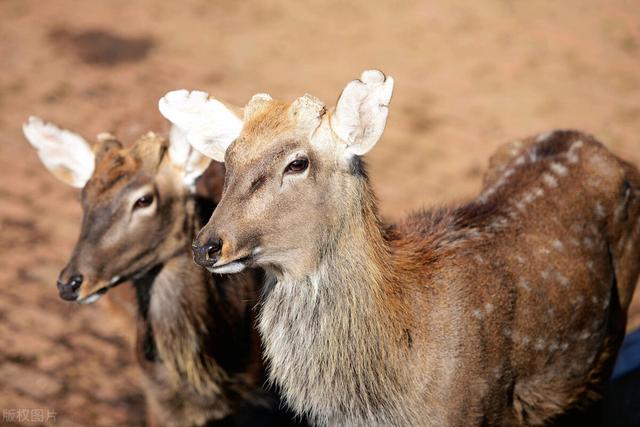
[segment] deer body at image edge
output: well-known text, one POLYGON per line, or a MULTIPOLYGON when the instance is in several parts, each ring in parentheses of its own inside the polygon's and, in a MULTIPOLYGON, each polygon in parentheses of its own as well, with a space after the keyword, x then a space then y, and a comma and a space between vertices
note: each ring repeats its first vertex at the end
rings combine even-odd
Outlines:
POLYGON ((227 165, 223 198, 196 240, 199 249, 210 249, 198 262, 213 272, 236 272, 250 266, 264 267, 269 279, 262 297, 260 326, 272 380, 281 387, 291 408, 321 425, 548 425, 596 401, 608 377, 625 330, 626 314, 638 275, 640 242, 640 177, 637 170, 614 156, 590 136, 573 131, 558 131, 517 142, 495 155, 481 196, 462 206, 416 212, 397 224, 383 224, 361 158, 382 136, 394 81, 377 71, 368 71, 344 89, 333 112, 308 94, 290 104, 272 100, 267 94, 256 95, 245 108, 243 131, 227 137, 210 133, 206 120, 215 121, 217 101, 185 91, 170 92, 160 102, 161 113, 187 131, 189 142, 202 152, 227 165))

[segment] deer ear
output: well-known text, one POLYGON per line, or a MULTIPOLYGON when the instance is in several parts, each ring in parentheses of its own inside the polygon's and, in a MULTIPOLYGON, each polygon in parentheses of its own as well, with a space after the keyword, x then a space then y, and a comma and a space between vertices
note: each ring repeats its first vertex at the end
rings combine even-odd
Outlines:
POLYGON ((211 159, 202 154, 189 144, 187 137, 187 132, 175 125, 173 125, 170 132, 169 141, 169 156, 172 163, 183 170, 183 183, 190 188, 194 188, 195 182, 209 166, 211 159))
POLYGON ((70 131, 61 129, 51 123, 47 123, 39 118, 31 116, 23 126, 23 132, 27 140, 37 151, 39 158, 47 169, 62 181, 76 188, 82 188, 90 178, 93 173, 95 165, 95 156, 91 146, 80 136, 70 131))
POLYGON ((362 155, 369 151, 380 138, 384 130, 388 114, 388 108, 392 94, 394 82, 392 77, 386 77, 382 72, 375 70, 369 70, 363 72, 359 80, 354 80, 347 84, 340 96, 330 122, 333 130, 347 146, 346 150, 349 155, 362 155))
POLYGON ((224 162, 224 156, 227 148, 239 135, 243 125, 242 120, 233 112, 218 100, 209 97, 208 93, 197 91, 178 90, 167 93, 159 102, 159 108, 164 117, 186 132, 188 141, 196 150, 217 161, 224 162))

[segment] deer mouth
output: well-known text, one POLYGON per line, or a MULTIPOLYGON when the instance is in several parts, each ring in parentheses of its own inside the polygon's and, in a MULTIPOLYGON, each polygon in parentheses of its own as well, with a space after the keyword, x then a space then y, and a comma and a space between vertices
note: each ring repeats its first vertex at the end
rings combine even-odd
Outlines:
POLYGON ((81 297, 79 296, 76 300, 77 303, 85 305, 91 304, 97 301, 107 292, 109 288, 108 287, 104 287, 95 292, 92 293, 85 297, 81 297))
POLYGON ((80 304, 86 305, 94 303, 99 300, 102 296, 108 292, 108 290, 128 280, 127 278, 120 276, 114 276, 106 285, 90 292, 88 295, 79 295, 75 301, 80 304))
POLYGON ((209 272, 217 274, 231 274, 238 273, 245 269, 252 260, 252 255, 248 255, 232 261, 225 261, 221 262, 219 261, 215 264, 211 266, 205 267, 209 272))

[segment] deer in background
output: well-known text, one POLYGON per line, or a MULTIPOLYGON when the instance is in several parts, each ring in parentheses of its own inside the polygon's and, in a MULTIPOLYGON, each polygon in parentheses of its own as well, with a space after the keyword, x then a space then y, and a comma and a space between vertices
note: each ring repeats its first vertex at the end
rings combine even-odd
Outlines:
POLYGON ((384 132, 394 81, 378 71, 367 71, 346 86, 332 111, 309 94, 287 104, 260 93, 245 106, 242 132, 222 134, 216 127, 225 106, 199 92, 173 91, 160 100, 160 112, 187 133, 187 140, 203 153, 227 165, 222 200, 194 242, 198 262, 212 272, 238 272, 255 265, 266 269, 267 285, 262 295, 259 325, 272 380, 280 386, 290 407, 319 425, 422 425, 445 426, 500 425, 546 425, 596 402, 611 371, 625 328, 626 315, 640 267, 640 176, 635 168, 617 158, 591 137, 578 132, 559 131, 524 140, 497 155, 482 194, 467 204, 448 208, 417 211, 398 224, 383 224, 361 156, 371 150, 384 132))
MULTIPOLYGON (((289 423, 274 395, 263 390, 264 375, 258 334, 255 328, 254 307, 262 280, 259 274, 248 271, 239 275, 214 277, 192 262, 191 240, 213 209, 212 195, 206 198, 197 196, 194 190, 196 180, 209 166, 210 160, 191 148, 178 128, 173 127, 169 141, 150 132, 127 149, 110 134, 99 134, 97 145, 91 145, 78 135, 33 117, 24 126, 24 134, 37 151, 46 168, 63 181, 82 190, 83 221, 79 239, 68 264, 61 273, 58 282, 60 296, 65 300, 86 303, 94 302, 110 289, 126 281, 132 281, 137 298, 138 313, 136 355, 144 375, 150 425, 197 426, 222 420, 229 425, 281 425, 289 423)), ((228 119, 240 124, 240 120, 231 115, 228 119)))

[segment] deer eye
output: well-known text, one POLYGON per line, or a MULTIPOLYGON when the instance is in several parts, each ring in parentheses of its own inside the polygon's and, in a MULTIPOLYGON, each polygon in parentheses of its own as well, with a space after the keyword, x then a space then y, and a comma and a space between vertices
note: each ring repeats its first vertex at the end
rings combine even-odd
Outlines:
POLYGON ((309 163, 308 159, 304 158, 298 158, 289 163, 285 169, 284 174, 290 173, 300 173, 307 169, 309 163))
POLYGON ((133 209, 145 208, 151 205, 154 199, 153 195, 151 194, 147 194, 137 199, 134 204, 133 209))

